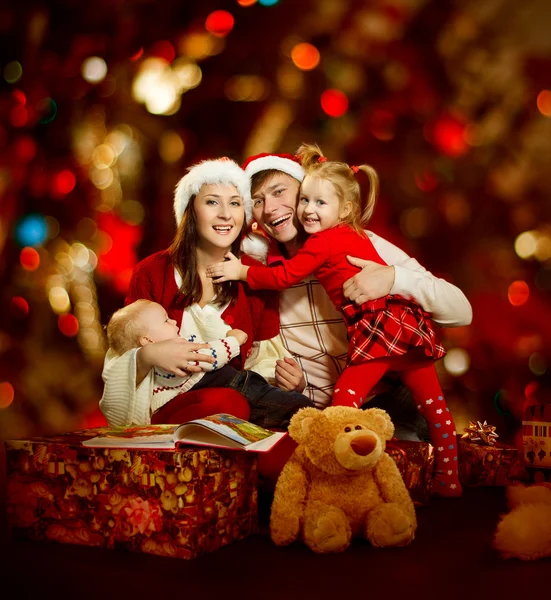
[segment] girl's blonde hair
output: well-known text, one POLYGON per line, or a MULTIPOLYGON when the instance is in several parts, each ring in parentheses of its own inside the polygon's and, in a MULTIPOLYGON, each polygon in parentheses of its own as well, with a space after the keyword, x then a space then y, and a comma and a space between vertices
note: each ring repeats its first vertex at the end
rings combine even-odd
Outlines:
POLYGON ((352 167, 343 162, 333 161, 328 161, 317 144, 302 144, 297 152, 306 175, 317 177, 330 181, 333 185, 342 206, 348 201, 351 206, 351 211, 343 220, 359 233, 365 235, 364 229, 372 215, 379 188, 379 178, 374 168, 368 165, 360 165, 356 167, 352 167), (359 169, 366 174, 369 180, 369 193, 362 204, 362 200, 360 186, 356 178, 356 173, 359 169))

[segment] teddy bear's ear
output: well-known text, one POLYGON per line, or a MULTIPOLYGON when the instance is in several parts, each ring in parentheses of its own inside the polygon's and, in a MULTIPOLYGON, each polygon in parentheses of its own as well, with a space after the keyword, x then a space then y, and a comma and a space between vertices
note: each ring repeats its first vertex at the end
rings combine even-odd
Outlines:
POLYGON ((375 422, 381 433, 383 437, 387 440, 391 439, 394 434, 395 429, 393 424, 387 412, 381 409, 375 408, 366 410, 366 413, 369 413, 371 419, 375 422))
POLYGON ((310 428, 314 421, 320 418, 325 418, 321 410, 311 407, 306 407, 301 409, 291 418, 288 430, 290 436, 298 443, 302 443, 308 434, 310 428))

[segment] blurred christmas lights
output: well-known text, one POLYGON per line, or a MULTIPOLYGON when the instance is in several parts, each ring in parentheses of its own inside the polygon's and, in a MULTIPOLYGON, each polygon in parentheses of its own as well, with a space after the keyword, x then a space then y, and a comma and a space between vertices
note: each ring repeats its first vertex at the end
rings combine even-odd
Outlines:
POLYGON ((14 399, 15 395, 14 389, 12 384, 4 381, 5 382, 0 382, 0 409, 4 409, 11 405, 14 399))
POLYGON ((21 64, 17 61, 12 61, 7 63, 3 70, 4 78, 7 83, 13 84, 18 82, 22 78, 23 70, 21 64))
POLYGON ((205 22, 205 27, 212 35, 219 37, 225 37, 230 33, 234 25, 234 17, 228 12, 224 10, 217 10, 209 14, 205 22))
POLYGON ((92 56, 83 61, 81 68, 82 77, 88 82, 95 84, 101 82, 105 77, 107 73, 107 65, 104 59, 100 57, 92 56))
POLYGON ((322 108, 327 115, 331 117, 341 117, 348 111, 348 98, 342 91, 335 89, 328 89, 322 93, 320 100, 322 108))
POLYGON ((16 225, 15 230, 15 238, 17 242, 21 247, 26 246, 34 247, 43 244, 47 237, 47 224, 45 219, 42 215, 36 214, 30 214, 20 219, 16 225))
POLYGON ((320 54, 317 48, 311 44, 307 43, 300 43, 293 47, 291 53, 291 57, 294 64, 300 69, 304 71, 309 71, 317 67, 320 61, 320 54))

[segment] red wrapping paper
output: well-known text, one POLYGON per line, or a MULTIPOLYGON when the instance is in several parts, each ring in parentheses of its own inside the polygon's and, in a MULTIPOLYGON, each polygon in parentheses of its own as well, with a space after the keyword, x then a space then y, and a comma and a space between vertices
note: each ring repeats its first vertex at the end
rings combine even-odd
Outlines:
POLYGON ((518 449, 499 442, 492 446, 485 445, 460 439, 458 443, 459 476, 462 484, 469 487, 488 486, 507 486, 512 484, 516 481, 524 481, 526 477, 526 471, 522 454, 518 449))
POLYGON ((257 457, 251 453, 210 448, 165 450, 87 448, 80 445, 82 441, 101 433, 100 428, 53 437, 5 442, 7 459, 7 508, 9 529, 14 537, 112 548, 189 559, 211 551, 252 534, 257 530, 257 457))
POLYGON ((403 478, 415 506, 419 506, 428 505, 431 493, 431 484, 434 465, 434 449, 432 445, 428 443, 392 439, 386 443, 386 452, 394 459, 403 478))

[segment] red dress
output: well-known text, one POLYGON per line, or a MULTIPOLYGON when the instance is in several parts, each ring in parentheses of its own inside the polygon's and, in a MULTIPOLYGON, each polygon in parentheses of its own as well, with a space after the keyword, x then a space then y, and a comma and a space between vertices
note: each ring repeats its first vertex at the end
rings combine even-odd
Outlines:
POLYGON ((323 287, 336 307, 341 310, 346 325, 349 342, 348 365, 360 364, 370 359, 392 356, 399 356, 416 347, 422 348, 425 354, 435 360, 444 356, 445 351, 438 339, 430 315, 417 304, 402 297, 389 295, 383 298, 367 302, 360 306, 348 301, 342 293, 342 286, 346 280, 358 273, 358 268, 351 265, 346 259, 347 255, 369 260, 385 265, 368 237, 363 237, 347 225, 341 225, 312 235, 294 257, 277 266, 251 266, 248 271, 247 280, 252 289, 285 289, 301 281, 309 275, 314 275, 323 287))

